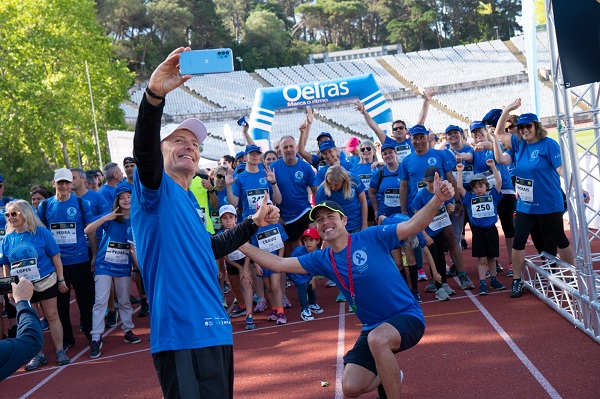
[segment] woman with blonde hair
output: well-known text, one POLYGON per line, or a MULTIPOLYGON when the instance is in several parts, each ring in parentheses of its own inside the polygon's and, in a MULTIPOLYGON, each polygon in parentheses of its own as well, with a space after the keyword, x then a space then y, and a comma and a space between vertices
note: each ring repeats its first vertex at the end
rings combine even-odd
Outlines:
MULTIPOLYGON (((31 205, 24 200, 15 200, 7 204, 5 216, 7 220, 6 235, 2 243, 2 262, 4 269, 4 276, 11 276, 24 277, 32 282, 34 286, 34 293, 30 301, 31 303, 40 302, 49 325, 52 339, 56 349, 56 358, 58 366, 69 365, 70 361, 63 348, 63 329, 58 315, 57 304, 57 295, 68 291, 63 274, 63 267, 58 246, 50 231, 40 221, 31 205)), ((39 353, 24 367, 28 372, 48 363, 43 353, 39 353)))

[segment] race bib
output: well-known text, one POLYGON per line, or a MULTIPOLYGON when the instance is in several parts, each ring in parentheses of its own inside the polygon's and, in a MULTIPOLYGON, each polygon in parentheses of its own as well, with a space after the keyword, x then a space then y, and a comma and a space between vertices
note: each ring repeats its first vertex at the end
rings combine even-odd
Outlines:
POLYGON ((202 208, 197 209, 199 208, 196 209, 199 215, 204 226, 206 227, 207 223, 206 216, 204 209, 201 207, 202 208))
POLYGON ((230 261, 237 261, 244 258, 245 256, 241 251, 237 250, 236 250, 227 255, 230 261))
POLYGON ((427 187, 427 183, 423 181, 419 181, 417 184, 418 191, 420 191, 425 188, 427 187))
POLYGON ((131 243, 121 243, 117 242, 109 241, 105 256, 106 261, 114 264, 125 265, 129 263, 130 256, 130 252, 131 243))
POLYGON ((21 261, 17 262, 13 262, 11 265, 11 275, 16 276, 20 278, 23 277, 30 281, 35 281, 40 279, 40 275, 39 270, 37 264, 37 258, 31 258, 29 259, 25 259, 21 261))
POLYGON ((524 179, 517 176, 515 182, 516 190, 519 197, 521 201, 528 202, 533 202, 533 196, 534 180, 530 179, 524 179))
POLYGON ((51 233, 55 239, 58 245, 75 244, 77 243, 76 224, 75 222, 68 222, 64 223, 51 223, 50 226, 51 233))
POLYGON ((451 225, 451 222, 445 205, 443 205, 440 209, 437 214, 429 225, 429 228, 433 231, 441 230, 447 226, 451 225))
POLYGON ((367 189, 368 188, 371 180, 371 174, 362 174, 358 176, 367 189))
POLYGON ((257 234, 257 238, 260 249, 270 252, 276 251, 280 249, 284 246, 281 235, 279 232, 278 228, 274 227, 274 228, 267 230, 257 234))
POLYGON ((222 228, 221 221, 219 215, 219 210, 210 210, 210 217, 213 224, 214 230, 215 232, 222 228))
POLYGON ((401 163, 404 158, 411 154, 411 147, 407 144, 402 144, 404 145, 399 145, 395 147, 397 154, 398 158, 398 162, 401 163))
POLYGON ((496 185, 496 180, 491 169, 488 169, 487 171, 483 173, 485 175, 489 185, 490 189, 496 185))
POLYGON ((386 189, 384 193, 384 204, 389 207, 399 207, 400 205, 399 189, 393 188, 389 188, 391 189, 386 189))
POLYGON ((478 197, 471 199, 471 210, 473 218, 480 218, 491 217, 495 216, 493 201, 491 195, 485 195, 478 197))
POLYGON ((247 190, 246 194, 247 196, 247 200, 249 207, 252 211, 256 210, 256 206, 259 201, 263 199, 265 195, 268 191, 266 188, 260 188, 262 189, 257 189, 247 190))
MULTIPOLYGON (((465 185, 469 183, 474 175, 474 169, 473 165, 465 165, 462 174, 463 180, 463 184, 465 185)), ((453 175, 456 181, 458 175, 458 171, 457 171, 456 167, 455 167, 452 172, 453 175)))

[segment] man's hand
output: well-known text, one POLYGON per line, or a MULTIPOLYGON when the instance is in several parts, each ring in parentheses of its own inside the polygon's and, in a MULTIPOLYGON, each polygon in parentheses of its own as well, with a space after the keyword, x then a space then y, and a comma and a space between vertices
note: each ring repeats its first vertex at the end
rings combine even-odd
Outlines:
POLYGON ((270 194, 266 193, 263 199, 260 207, 257 211, 252 217, 254 224, 260 227, 266 226, 270 224, 274 224, 278 222, 279 218, 279 208, 271 204, 271 205, 268 204, 269 200, 269 195, 270 194))
POLYGON ((30 300, 33 294, 33 285, 30 281, 23 277, 21 277, 18 284, 12 283, 12 295, 16 303, 22 300, 30 300))
POLYGON ((437 93, 434 87, 429 87, 424 90, 423 94, 426 99, 430 101, 432 100, 433 96, 435 96, 437 93))
POLYGON ((226 186, 232 186, 235 180, 233 176, 234 172, 233 169, 229 168, 227 168, 227 170, 225 178, 225 182, 226 186))
POLYGON ((434 179, 434 194, 439 200, 445 201, 453 197, 455 193, 453 188, 451 184, 447 181, 442 181, 438 173, 436 173, 434 179))
POLYGON ((306 108, 306 120, 307 124, 312 124, 314 119, 312 108, 309 106, 307 107, 306 108))
POLYGON ((365 110, 364 104, 358 100, 355 100, 354 102, 354 106, 355 110, 361 113, 362 114, 364 114, 365 110))
POLYGON ((179 65, 180 53, 184 51, 189 51, 192 49, 188 47, 181 47, 176 49, 155 69, 150 78, 148 86, 152 92, 159 96, 164 96, 191 78, 191 75, 180 76, 179 65))
POLYGON ((209 191, 213 190, 214 187, 210 181, 211 180, 201 178, 201 183, 203 187, 204 188, 209 191))

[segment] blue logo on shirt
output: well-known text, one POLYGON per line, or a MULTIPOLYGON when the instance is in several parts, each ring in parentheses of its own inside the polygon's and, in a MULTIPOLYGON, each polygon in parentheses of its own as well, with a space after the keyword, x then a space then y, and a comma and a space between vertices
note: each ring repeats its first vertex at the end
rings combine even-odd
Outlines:
POLYGON ((262 185, 266 185, 267 183, 267 182, 266 178, 263 177, 259 179, 259 183, 262 185))
POLYGON ((357 266, 361 266, 365 264, 366 263, 368 258, 366 253, 362 250, 357 250, 352 254, 353 261, 357 266))
POLYGON ((301 180, 303 177, 303 173, 302 171, 299 171, 295 172, 295 177, 297 180, 301 180))
POLYGON ((74 207, 69 207, 67 210, 67 214, 72 217, 76 215, 77 213, 77 209, 74 207))
POLYGON ((433 166, 437 164, 437 159, 433 157, 430 157, 427 162, 431 166, 433 166))
POLYGON ((538 158, 539 152, 538 150, 534 150, 531 154, 531 158, 534 159, 538 158))

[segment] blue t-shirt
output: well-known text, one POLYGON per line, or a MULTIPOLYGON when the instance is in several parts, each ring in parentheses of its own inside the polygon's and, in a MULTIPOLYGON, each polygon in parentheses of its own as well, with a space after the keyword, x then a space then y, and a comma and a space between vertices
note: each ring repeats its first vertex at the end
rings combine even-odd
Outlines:
MULTIPOLYGON (((330 165, 326 164, 325 165, 319 168, 316 175, 314 183, 315 186, 318 186, 322 184, 325 179, 325 175, 330 166, 330 165)), ((349 162, 345 160, 342 160, 340 156, 340 166, 341 166, 349 172, 353 172, 354 165, 349 162)))
POLYGON ((221 206, 228 204, 227 190, 224 187, 221 191, 217 190, 215 192, 217 196, 218 200, 218 205, 216 209, 213 208, 210 203, 210 199, 208 202, 209 208, 209 216, 212 222, 214 230, 217 231, 221 228, 221 223, 219 215, 219 210, 221 206))
POLYGON ((106 200, 110 205, 109 205, 111 208, 114 203, 115 199, 115 193, 116 187, 111 186, 107 184, 105 184, 100 188, 99 192, 106 200))
MULTIPOLYGON (((398 213, 385 218, 381 224, 384 225, 388 224, 392 224, 396 225, 410 220, 410 217, 402 213, 398 213)), ((427 246, 426 241, 422 232, 417 232, 416 236, 419 242, 419 247, 423 248, 427 246)), ((401 247, 405 245, 405 241, 400 239, 398 247, 401 247)))
POLYGON ((249 173, 247 170, 239 174, 233 184, 232 189, 233 194, 239 199, 238 205, 242 210, 242 219, 252 215, 256 212, 256 206, 259 200, 263 198, 266 192, 269 193, 270 198, 272 198, 273 191, 271 183, 266 180, 266 173, 263 169, 253 173, 249 173))
MULTIPOLYGON (((309 274, 286 273, 286 277, 295 284, 305 284, 311 281, 313 276, 309 274)), ((297 257, 305 255, 309 253, 305 246, 299 246, 294 249, 290 255, 290 257, 297 257)))
POLYGON ((102 228, 104 232, 100 242, 94 270, 95 275, 107 275, 115 277, 127 277, 131 276, 132 264, 131 250, 133 239, 130 219, 126 217, 125 223, 121 223, 115 220, 108 221, 102 224, 102 228))
POLYGON ((79 199, 72 193, 69 199, 63 202, 58 201, 55 196, 49 198, 41 202, 38 208, 38 215, 43 224, 49 228, 59 247, 61 254, 61 258, 63 265, 71 265, 85 262, 89 260, 89 256, 86 238, 84 231, 86 225, 92 222, 94 218, 90 208, 90 204, 88 200, 79 199), (45 214, 41 211, 46 208, 45 214), (80 209, 80 200, 81 204, 82 209, 80 209))
POLYGON ((151 322, 151 353, 156 353, 169 350, 180 350, 233 344, 231 322, 220 301, 213 300, 222 296, 218 280, 218 270, 211 246, 210 237, 200 216, 200 208, 192 192, 184 189, 163 171, 161 183, 157 190, 148 189, 141 184, 137 167, 134 173, 134 190, 132 194, 131 220, 138 259, 152 314, 151 322))
POLYGON ((342 208, 345 215, 348 219, 346 227, 347 231, 354 232, 362 227, 362 211, 360 201, 358 197, 360 193, 364 192, 365 188, 361 180, 351 174, 351 196, 348 198, 344 198, 342 190, 331 191, 331 196, 326 196, 323 185, 321 185, 317 191, 315 200, 317 204, 327 200, 331 200, 337 202, 342 208))
POLYGON ((399 166, 394 172, 389 171, 387 164, 383 169, 373 173, 372 177, 369 183, 369 187, 377 190, 376 194, 378 211, 376 217, 383 215, 388 216, 401 212, 400 199, 400 170, 399 166))
POLYGON ((485 228, 493 226, 498 221, 497 208, 498 204, 504 195, 498 192, 494 186, 485 195, 479 196, 474 195, 472 192, 466 192, 463 198, 463 203, 468 213, 470 223, 475 226, 485 228))
POLYGON ((547 137, 533 144, 529 144, 513 135, 511 139, 512 151, 507 151, 516 162, 516 185, 518 197, 516 210, 528 214, 545 214, 565 211, 559 175, 556 169, 563 164, 559 146, 557 142, 547 137))
POLYGON ((451 157, 448 151, 442 150, 429 149, 423 156, 413 152, 403 160, 400 166, 400 179, 408 182, 408 189, 406 203, 406 213, 411 214, 413 213, 412 203, 418 191, 422 190, 426 185, 423 180, 425 170, 430 166, 437 166, 441 173, 439 177, 444 178, 446 173, 452 171, 456 164, 456 157, 451 157))
MULTIPOLYGON (((395 225, 386 225, 382 226, 374 226, 351 235, 352 239, 350 258, 352 262, 352 274, 354 282, 356 313, 365 330, 372 329, 389 319, 397 315, 406 314, 416 317, 425 324, 424 316, 418 304, 411 293, 406 281, 400 274, 390 253, 398 242, 395 225)), ((333 269, 330 258, 331 248, 300 256, 298 260, 303 268, 311 275, 322 275, 334 281, 347 299, 351 298, 350 292, 339 281, 333 269)), ((345 286, 349 288, 347 257, 348 247, 332 255, 345 286)))
POLYGON ((16 199, 9 197, 4 197, 0 198, 0 257, 2 254, 2 242, 4 237, 6 233, 5 224, 6 226, 6 220, 4 215, 6 212, 5 208, 7 204, 16 199))
POLYGON ((408 138, 401 142, 394 139, 391 137, 387 136, 383 144, 383 145, 387 144, 392 145, 395 147, 396 152, 398 156, 398 162, 400 163, 409 155, 414 152, 414 148, 410 139, 408 138))
POLYGON ((296 159, 296 164, 291 166, 286 164, 283 158, 273 162, 270 166, 271 170, 274 171, 282 198, 282 202, 278 206, 281 218, 288 224, 294 222, 311 209, 311 205, 308 200, 307 187, 314 187, 315 174, 311 166, 303 160, 296 159))
MULTIPOLYGON (((462 173, 463 181, 463 187, 468 190, 470 190, 469 182, 474 174, 474 167, 472 162, 467 162, 463 160, 461 163, 465 166, 462 173)), ((473 148, 469 146, 463 145, 463 148, 456 150, 452 149, 449 144, 446 144, 446 148, 450 155, 450 157, 456 157, 455 152, 460 154, 469 153, 474 154, 473 148)), ((455 165, 452 170, 452 173, 456 181, 457 180, 458 172, 455 165)))
POLYGON ((372 170, 372 164, 364 163, 359 163, 354 166, 352 173, 356 175, 362 182, 365 187, 365 193, 367 201, 367 206, 371 206, 370 199, 368 193, 368 189, 371 179, 372 175, 377 172, 378 169, 375 171, 372 170))
POLYGON ((57 243, 47 228, 38 226, 35 235, 28 231, 21 233, 14 231, 6 236, 2 244, 2 265, 11 265, 11 276, 15 276, 24 277, 31 281, 36 281, 47 276, 56 270, 51 258, 60 253, 57 243))
POLYGON ((90 209, 95 220, 99 216, 104 215, 109 212, 110 212, 114 202, 109 204, 104 196, 98 192, 92 190, 88 190, 81 198, 90 202, 90 209))
MULTIPOLYGON (((487 150, 479 152, 475 152, 473 159, 474 173, 482 173, 486 175, 490 187, 495 187, 495 179, 492 170, 487 166, 486 161, 489 159, 494 159, 494 155, 493 151, 487 150)), ((494 162, 499 171, 502 179, 502 184, 501 189, 502 193, 515 193, 507 166, 494 162)))
MULTIPOLYGON (((432 221, 425 230, 430 237, 433 237, 442 232, 444 227, 451 225, 451 222, 449 218, 449 214, 447 210, 446 205, 453 202, 452 198, 445 201, 432 221)), ((434 194, 430 192, 425 188, 418 192, 412 203, 412 207, 413 211, 422 209, 434 196, 434 194)))
MULTIPOLYGON (((322 167, 328 165, 320 155, 312 154, 311 155, 311 166, 315 168, 314 169, 318 170, 322 167)), ((340 161, 346 161, 346 155, 342 150, 340 153, 340 161)))

